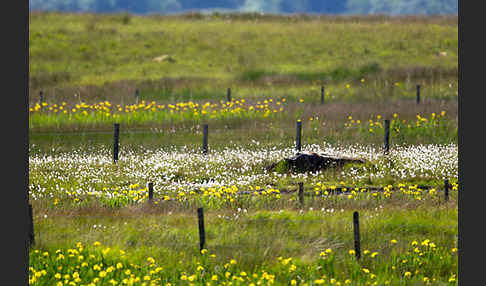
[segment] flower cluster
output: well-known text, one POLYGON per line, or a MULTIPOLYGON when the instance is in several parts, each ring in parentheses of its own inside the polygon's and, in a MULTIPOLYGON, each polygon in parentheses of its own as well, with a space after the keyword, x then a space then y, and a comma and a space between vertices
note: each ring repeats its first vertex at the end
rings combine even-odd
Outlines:
POLYGON ((433 283, 441 283, 445 285, 457 285, 457 248, 443 247, 427 239, 420 241, 402 242, 392 239, 389 244, 391 252, 387 257, 376 251, 364 250, 359 261, 355 258, 355 249, 342 254, 330 248, 324 248, 316 254, 315 259, 305 265, 296 258, 279 256, 273 264, 257 265, 251 270, 244 268, 234 257, 222 263, 216 262, 216 254, 210 252, 206 249, 202 249, 198 258, 194 258, 189 268, 169 268, 152 257, 142 258, 128 254, 122 250, 104 246, 98 241, 85 246, 79 241, 74 248, 58 249, 54 251, 35 249, 30 253, 29 266, 29 285, 152 285, 279 285, 283 284, 298 285, 397 285, 405 282, 414 284, 429 285, 433 283), (337 271, 338 264, 345 267, 346 271, 337 271), (336 258, 339 254, 343 256, 338 263, 336 258))
POLYGON ((168 121, 183 121, 190 120, 197 121, 209 119, 246 118, 270 118, 274 115, 284 111, 284 101, 270 99, 250 103, 243 99, 239 100, 197 103, 192 101, 184 102, 179 102, 172 104, 160 104, 154 101, 149 102, 141 101, 141 103, 125 105, 117 104, 113 104, 107 101, 104 101, 93 104, 89 104, 82 102, 68 107, 66 102, 50 104, 45 102, 36 104, 29 108, 29 126, 33 128, 38 127, 56 127, 73 124, 87 124, 89 125, 111 123, 115 121, 125 124, 168 121))
POLYGON ((230 148, 204 156, 195 150, 147 150, 143 152, 124 151, 116 168, 113 168, 112 159, 100 150, 86 153, 81 150, 53 155, 29 155, 29 192, 31 199, 52 199, 54 205, 58 206, 67 201, 79 204, 94 200, 113 206, 119 206, 146 201, 148 197, 147 183, 152 182, 154 186, 154 197, 169 200, 183 201, 193 198, 199 198, 205 201, 215 201, 230 202, 249 195, 257 198, 276 199, 284 199, 283 191, 268 182, 295 181, 305 181, 306 185, 310 185, 315 195, 325 197, 338 188, 351 199, 381 196, 389 197, 392 193, 392 188, 401 190, 404 194, 419 198, 428 195, 437 195, 439 186, 434 189, 422 188, 406 182, 415 178, 448 179, 453 183, 452 191, 457 190, 457 145, 443 146, 427 145, 396 147, 394 152, 385 157, 374 149, 366 146, 344 147, 325 144, 323 146, 313 145, 306 146, 308 150, 319 152, 325 149, 327 154, 362 158, 369 160, 372 164, 353 165, 341 171, 342 184, 327 181, 322 172, 301 174, 271 172, 264 168, 271 162, 275 162, 294 153, 293 148, 258 148, 254 149, 230 148), (385 178, 393 178, 404 185, 382 185, 384 192, 365 192, 365 186, 360 182, 371 178, 374 181, 385 178))

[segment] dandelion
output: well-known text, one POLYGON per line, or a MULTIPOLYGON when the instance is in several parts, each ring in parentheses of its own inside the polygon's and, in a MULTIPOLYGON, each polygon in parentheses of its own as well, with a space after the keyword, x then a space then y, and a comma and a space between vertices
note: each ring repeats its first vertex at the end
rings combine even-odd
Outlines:
POLYGON ((150 264, 154 264, 155 263, 155 259, 151 257, 148 257, 147 260, 150 264))

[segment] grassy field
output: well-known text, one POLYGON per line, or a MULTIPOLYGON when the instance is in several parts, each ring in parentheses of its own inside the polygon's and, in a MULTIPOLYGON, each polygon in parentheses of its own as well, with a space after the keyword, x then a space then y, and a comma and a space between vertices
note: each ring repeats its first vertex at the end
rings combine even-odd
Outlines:
POLYGON ((84 101, 106 100, 118 103, 119 99, 131 100, 137 88, 145 100, 164 100, 172 97, 176 100, 201 99, 218 99, 232 86, 237 97, 245 98, 263 93, 271 97, 287 94, 303 96, 323 84, 329 85, 329 92, 337 99, 347 83, 358 82, 364 77, 373 88, 369 93, 389 95, 394 82, 408 82, 412 90, 417 83, 429 86, 423 90, 426 97, 458 95, 453 92, 446 94, 438 91, 452 83, 457 88, 458 64, 458 35, 457 16, 419 17, 346 17, 305 16, 283 17, 261 16, 189 16, 145 17, 130 15, 31 13, 29 23, 29 66, 31 103, 35 102, 41 89, 54 101, 77 101, 76 94, 84 101), (153 58, 168 54, 174 61, 153 62, 153 58))
POLYGON ((33 207, 35 242, 29 253, 29 285, 458 285, 458 193, 461 189, 458 176, 458 74, 457 17, 447 16, 287 16, 244 14, 154 16, 39 13, 29 14, 29 200, 33 207), (353 164, 312 173, 298 173, 269 166, 295 153, 296 120, 303 121, 303 150, 364 159, 365 164, 353 164), (353 212, 360 212, 361 259, 354 257, 353 212), (204 207, 206 234, 205 251, 200 251, 196 209, 204 207), (120 123, 120 157, 115 164, 112 159, 113 123, 120 123), (384 120, 390 119, 390 154, 383 154, 384 120), (203 123, 209 124, 209 154, 201 154, 203 123), (300 181, 305 188, 303 202, 297 193, 300 181), (416 85, 421 85, 421 101, 416 103, 416 85), (149 183, 154 184, 153 201, 149 201, 149 183), (171 59, 157 62, 152 59, 167 54, 171 59), (449 197, 445 197, 444 180, 449 182, 449 197), (325 86, 325 102, 321 105, 321 86, 325 86), (227 101, 227 88, 231 88, 232 101, 227 101))

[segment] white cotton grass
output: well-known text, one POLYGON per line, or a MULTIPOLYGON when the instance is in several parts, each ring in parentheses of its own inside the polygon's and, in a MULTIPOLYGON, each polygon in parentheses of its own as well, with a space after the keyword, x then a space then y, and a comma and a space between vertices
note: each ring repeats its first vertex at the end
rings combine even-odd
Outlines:
MULTIPOLYGON (((100 196, 111 196, 109 192, 104 191, 102 187, 137 184, 143 189, 148 181, 154 183, 154 192, 186 192, 203 188, 228 186, 236 186, 243 189, 257 185, 265 187, 265 182, 274 182, 286 177, 297 180, 304 180, 319 176, 320 172, 309 174, 282 174, 268 171, 263 167, 295 154, 294 148, 260 147, 250 149, 235 147, 230 147, 217 151, 212 150, 206 157, 196 148, 188 148, 165 150, 153 150, 131 151, 121 149, 119 161, 115 166, 107 150, 86 153, 80 150, 54 155, 29 155, 29 185, 32 198, 50 197, 60 192, 70 195, 94 194, 100 196)), ((382 149, 368 146, 342 146, 325 143, 320 145, 304 145, 303 150, 365 159, 373 164, 374 168, 360 167, 350 167, 340 175, 344 178, 357 181, 365 177, 375 179, 391 176, 405 180, 420 177, 430 177, 438 179, 458 177, 458 145, 428 145, 394 146, 389 155, 384 155, 382 149)))

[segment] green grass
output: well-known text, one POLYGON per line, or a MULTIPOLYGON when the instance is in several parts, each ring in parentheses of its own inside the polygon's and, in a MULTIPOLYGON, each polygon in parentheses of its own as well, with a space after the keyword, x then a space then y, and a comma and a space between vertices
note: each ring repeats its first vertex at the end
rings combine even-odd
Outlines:
MULTIPOLYGON (((205 248, 216 257, 208 260, 198 254, 198 236, 196 211, 165 215, 145 214, 139 210, 80 214, 68 217, 49 212, 47 219, 37 215, 37 247, 41 253, 47 251, 54 257, 54 251, 72 249, 78 241, 98 257, 102 249, 111 248, 110 253, 102 260, 105 268, 121 260, 127 269, 128 263, 143 266, 134 273, 148 275, 150 268, 145 260, 152 256, 163 269, 162 280, 180 281, 181 273, 198 273, 196 261, 202 262, 206 274, 197 274, 208 280, 213 274, 223 276, 226 270, 238 276, 242 271, 261 275, 261 269, 275 275, 275 285, 286 285, 293 279, 311 282, 326 275, 326 285, 332 277, 342 283, 347 279, 351 279, 355 285, 365 285, 365 281, 374 281, 362 273, 362 268, 368 269, 381 281, 390 280, 395 285, 408 285, 403 276, 406 271, 414 272, 410 281, 423 282, 423 277, 437 280, 432 285, 446 284, 451 275, 457 272, 457 258, 451 251, 457 244, 457 212, 444 208, 413 207, 408 210, 386 207, 377 211, 365 210, 360 211, 361 251, 365 253, 358 264, 348 252, 353 248, 352 213, 348 210, 331 214, 314 210, 301 214, 287 211, 281 212, 253 211, 243 214, 223 213, 224 219, 212 212, 206 212, 205 221, 207 235, 205 248), (440 250, 419 258, 410 245, 414 240, 420 243, 429 238, 440 250), (327 255, 325 260, 318 255, 330 247, 333 255, 327 255), (233 259, 238 263, 224 271, 223 265, 233 259), (91 245, 97 240, 103 245, 96 252, 91 245), (287 270, 291 264, 297 265, 294 275, 287 270), (288 266, 279 259, 290 257, 292 262, 288 266), (119 248, 127 253, 123 258, 118 253, 119 248), (379 253, 375 259, 369 256, 374 252, 379 253), (395 246, 390 243, 393 238, 398 242, 395 246), (392 270, 392 266, 398 266, 401 270, 392 270), (410 261, 402 263, 405 258, 410 261)), ((58 265, 65 262, 53 260, 49 265, 42 265, 37 255, 31 252, 32 266, 38 271, 46 268, 58 273, 72 273, 79 260, 71 262, 71 268, 58 270, 50 264, 58 265)), ((83 279, 90 280, 99 275, 95 273, 82 275, 83 279)), ((88 259, 90 268, 95 264, 88 259)), ((122 278, 118 276, 114 278, 120 282, 122 278)))
POLYGON ((240 91, 250 86, 268 89, 269 83, 286 88, 292 85, 318 85, 324 83, 334 89, 332 85, 347 81, 358 81, 363 77, 376 80, 380 84, 409 80, 444 86, 457 80, 458 55, 457 17, 362 18, 346 17, 341 18, 325 17, 289 20, 285 17, 262 17, 257 21, 234 16, 227 19, 216 17, 203 18, 130 16, 130 23, 124 24, 117 15, 64 14, 50 13, 30 13, 29 18, 29 55, 30 97, 34 99, 43 89, 49 96, 71 98, 74 93, 79 93, 88 101, 95 98, 112 96, 130 98, 137 87, 148 96, 166 93, 186 94, 189 88, 196 97, 211 94, 224 94, 228 86, 240 91), (176 62, 152 62, 153 58, 163 54, 170 54, 176 62), (447 56, 439 57, 435 54, 439 51, 447 51, 447 56))
POLYGON ((236 145, 243 147, 251 146, 256 140, 263 146, 294 146, 296 119, 303 119, 302 139, 304 144, 319 144, 323 142, 345 144, 357 144, 382 146, 384 135, 384 117, 391 120, 390 142, 391 146, 415 144, 447 144, 457 142, 458 128, 454 108, 458 103, 452 103, 445 106, 430 104, 418 107, 414 104, 398 104, 370 105, 369 109, 358 109, 360 105, 326 105, 322 107, 306 103, 287 105, 284 110, 265 118, 262 113, 256 114, 244 112, 240 115, 220 115, 212 119, 195 118, 191 114, 170 114, 164 111, 142 111, 136 114, 121 114, 119 118, 107 117, 102 114, 80 115, 70 119, 71 115, 33 114, 29 118, 30 132, 29 140, 32 152, 45 151, 56 149, 67 151, 71 149, 91 145, 109 151, 113 143, 113 123, 120 123, 120 145, 125 148, 136 149, 140 146, 152 148, 180 147, 184 146, 197 147, 202 146, 202 123, 209 123, 209 148, 215 150, 236 145), (397 118, 392 117, 396 110, 403 113, 396 113, 397 118), (416 112, 414 108, 429 113, 416 112), (440 116, 441 111, 446 111, 445 116, 440 116), (437 115, 432 119, 432 112, 437 115))

